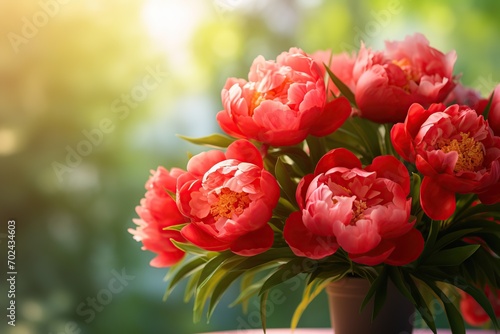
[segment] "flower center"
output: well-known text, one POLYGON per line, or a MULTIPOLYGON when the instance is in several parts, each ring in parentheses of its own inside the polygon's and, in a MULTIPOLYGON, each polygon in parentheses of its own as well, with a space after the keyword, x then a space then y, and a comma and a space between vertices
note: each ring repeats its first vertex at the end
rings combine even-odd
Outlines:
POLYGON ((227 218, 231 218, 234 214, 239 215, 243 213, 244 209, 248 207, 251 201, 247 193, 243 192, 235 192, 226 187, 221 189, 220 193, 217 196, 217 201, 211 205, 210 212, 213 216, 215 220, 217 220, 222 217, 227 218))
POLYGON ((265 100, 273 100, 277 97, 281 95, 285 95, 290 85, 293 81, 286 77, 281 84, 277 87, 273 89, 269 90, 265 92, 260 92, 256 91, 254 92, 250 103, 249 112, 249 116, 253 116, 255 108, 256 108, 265 100))
POLYGON ((407 58, 403 58, 398 60, 394 60, 391 62, 401 68, 405 75, 407 80, 409 81, 411 80, 417 83, 419 83, 420 79, 420 76, 418 72, 412 65, 411 61, 407 58))
POLYGON ((367 205, 365 201, 359 200, 355 200, 354 199, 352 211, 353 209, 353 215, 351 219, 351 224, 353 224, 355 223, 363 217, 363 214, 366 209, 367 209, 367 205))
POLYGON ((447 139, 443 140, 438 146, 443 152, 447 153, 453 151, 458 152, 458 159, 455 166, 454 170, 455 172, 470 171, 474 171, 480 166, 482 166, 484 159, 484 152, 482 144, 478 142, 473 138, 469 138, 469 133, 460 132, 461 139, 459 140, 455 139, 451 140, 447 139))

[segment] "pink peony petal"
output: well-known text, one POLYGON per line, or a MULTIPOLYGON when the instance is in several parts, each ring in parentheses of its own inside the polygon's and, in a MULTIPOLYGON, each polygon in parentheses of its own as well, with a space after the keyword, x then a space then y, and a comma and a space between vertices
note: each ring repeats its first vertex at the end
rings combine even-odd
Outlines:
POLYGON ((314 259, 319 259, 334 254, 338 248, 338 246, 335 237, 321 237, 310 232, 304 225, 302 221, 302 214, 298 211, 291 214, 286 221, 283 233, 284 238, 296 256, 302 256, 314 259))
POLYGON ((239 129, 231 118, 227 111, 223 110, 217 113, 216 118, 217 121, 224 132, 234 137, 240 138, 244 138, 246 137, 239 129))
POLYGON ((343 225, 337 224, 338 229, 336 230, 337 242, 344 250, 351 254, 351 253, 356 254, 368 252, 374 248, 380 243, 382 239, 378 231, 378 226, 370 220, 359 219, 354 225, 343 225))
POLYGON ((243 162, 247 162, 257 166, 261 169, 263 168, 263 162, 262 157, 260 152, 253 144, 246 140, 237 140, 228 146, 227 150, 225 155, 227 159, 234 159, 243 162))
POLYGON ((405 195, 408 195, 410 191, 410 180, 409 173, 407 169, 398 159, 393 156, 378 156, 373 160, 371 165, 365 167, 365 171, 374 171, 377 173, 377 177, 383 177, 393 181, 400 185, 404 191, 405 195))
POLYGON ((187 165, 187 169, 189 173, 196 177, 200 177, 204 175, 210 168, 216 164, 226 159, 224 153, 218 150, 210 150, 212 151, 202 152, 192 157, 189 161, 187 165))

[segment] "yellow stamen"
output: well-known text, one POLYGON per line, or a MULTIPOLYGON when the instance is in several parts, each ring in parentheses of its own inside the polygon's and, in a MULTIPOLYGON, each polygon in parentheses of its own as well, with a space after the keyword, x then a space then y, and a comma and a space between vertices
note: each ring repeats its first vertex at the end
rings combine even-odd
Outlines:
POLYGON ((407 80, 412 80, 419 83, 420 77, 417 71, 412 65, 411 61, 407 58, 403 58, 398 60, 393 60, 392 63, 396 65, 402 69, 406 76, 407 80))
POLYGON ((235 192, 227 188, 222 188, 217 201, 211 205, 210 212, 213 216, 215 220, 223 217, 227 218, 231 218, 235 215, 239 215, 243 213, 244 209, 248 207, 251 201, 247 193, 243 192, 235 192))
POLYGON ((255 108, 256 108, 265 100, 271 100, 275 99, 278 95, 286 94, 286 91, 290 85, 293 81, 286 77, 281 84, 281 85, 273 89, 266 92, 261 92, 255 91, 250 102, 249 111, 249 116, 253 116, 255 108))
POLYGON ((478 167, 482 166, 484 159, 484 152, 482 144, 474 139, 469 137, 469 133, 464 133, 460 132, 461 139, 459 140, 455 139, 451 140, 443 140, 437 147, 446 153, 453 151, 458 152, 458 159, 454 169, 455 172, 468 171, 475 171, 478 167))
POLYGON ((353 216, 351 220, 351 224, 355 223, 356 222, 363 217, 364 212, 367 208, 367 205, 365 201, 359 200, 354 200, 353 205, 353 216))

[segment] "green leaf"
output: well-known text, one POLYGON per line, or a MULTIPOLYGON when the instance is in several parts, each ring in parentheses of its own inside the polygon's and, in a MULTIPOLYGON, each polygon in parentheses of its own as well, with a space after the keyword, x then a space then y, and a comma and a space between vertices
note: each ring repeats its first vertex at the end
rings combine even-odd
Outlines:
POLYGON ((412 173, 411 182, 411 188, 412 207, 411 211, 412 213, 416 213, 420 211, 421 210, 420 201, 420 195, 421 179, 419 174, 417 173, 412 173))
POLYGON ((493 100, 495 91, 493 91, 489 99, 488 103, 485 108, 483 112, 483 117, 486 121, 488 118, 489 114, 493 100))
POLYGON ((465 245, 467 246, 456 247, 448 249, 443 250, 433 254, 425 261, 425 265, 432 266, 458 266, 473 254, 474 254, 481 245, 465 245))
POLYGON ((373 321, 382 307, 385 301, 387 293, 387 281, 388 277, 387 272, 387 268, 385 265, 382 270, 375 280, 373 281, 367 294, 365 297, 361 306, 362 311, 366 306, 372 297, 374 295, 374 307, 372 317, 373 321))
POLYGON ((289 247, 283 247, 279 248, 272 248, 265 252, 245 259, 240 263, 230 270, 246 270, 251 269, 257 266, 267 264, 271 262, 276 266, 280 264, 280 262, 286 262, 287 260, 296 258, 296 256, 289 247))
POLYGON ((419 290, 418 286, 416 285, 414 280, 412 279, 410 275, 404 275, 405 281, 411 292, 412 297, 415 302, 415 306, 418 311, 429 328, 436 334, 437 332, 436 326, 433 315, 426 301, 423 297, 419 290))
POLYGON ((213 253, 200 248, 192 244, 179 242, 174 239, 171 238, 170 240, 174 245, 175 246, 181 250, 189 254, 206 256, 211 253, 213 253))
POLYGON ((312 300, 324 290, 329 283, 335 280, 335 279, 331 277, 325 279, 321 278, 317 278, 312 281, 308 284, 306 286, 304 290, 303 296, 301 301, 297 307, 292 317, 291 326, 292 331, 296 329, 301 316, 305 310, 312 300))
POLYGON ((314 172, 314 167, 308 154, 301 148, 294 146, 288 146, 286 147, 281 147, 273 154, 280 154, 285 155, 290 158, 299 169, 301 176, 314 172))
POLYGON ((278 201, 278 204, 273 211, 273 214, 281 218, 281 224, 278 225, 283 225, 284 220, 285 220, 289 217, 291 213, 298 210, 298 207, 296 207, 285 198, 281 197, 280 197, 278 201))
POLYGON ((464 264, 463 269, 467 273, 469 269, 474 271, 469 275, 475 275, 474 282, 481 286, 487 284, 491 286, 498 286, 496 281, 500 276, 500 258, 492 256, 488 251, 481 247, 478 251, 471 256, 464 264))
POLYGON ((315 166, 322 156, 329 151, 329 147, 326 145, 325 141, 325 137, 317 137, 310 135, 306 138, 306 141, 309 152, 313 165, 315 166))
MULTIPOLYGON (((241 280, 240 287, 240 291, 244 291, 249 288, 252 284, 253 280, 255 277, 255 271, 249 271, 245 272, 242 272, 243 275, 241 280)), ((247 314, 248 308, 248 300, 245 300, 242 305, 243 313, 247 314)))
POLYGON ((260 288, 259 294, 262 294, 279 284, 299 274, 304 270, 303 265, 305 258, 295 258, 284 264, 283 264, 276 269, 263 284, 261 290, 260 288))
POLYGON ((500 255, 500 237, 490 233, 477 233, 473 235, 476 236, 483 240, 486 244, 486 246, 492 250, 495 254, 500 255))
POLYGON ((222 264, 223 262, 232 257, 235 256, 232 252, 228 251, 221 253, 218 255, 209 260, 205 265, 201 273, 199 280, 198 288, 206 283, 210 278, 219 268, 222 264))
POLYGON ((331 264, 318 266, 317 270, 316 270, 311 274, 310 279, 311 281, 317 278, 325 279, 328 278, 335 278, 335 279, 344 277, 346 274, 351 272, 351 265, 347 263, 341 262, 336 262, 331 264))
POLYGON ((266 334, 266 304, 268 295, 268 291, 267 291, 263 293, 260 298, 260 314, 262 327, 264 334, 266 334))
POLYGON ((409 289, 406 281, 404 280, 402 272, 401 272, 403 269, 399 267, 394 267, 390 266, 388 272, 392 282, 401 293, 404 296, 414 304, 415 304, 415 300, 414 300, 410 290, 409 289))
POLYGON ((353 93, 346 84, 343 83, 329 68, 326 64, 323 64, 329 76, 342 95, 346 97, 353 106, 357 106, 356 105, 355 97, 353 93))
POLYGON ((464 229, 449 233, 448 233, 444 235, 436 241, 434 248, 435 250, 439 250, 450 244, 460 240, 467 236, 471 236, 472 234, 473 233, 482 230, 479 228, 471 228, 469 229, 464 229))
POLYGON ((237 139, 225 135, 219 134, 213 134, 205 137, 194 138, 180 135, 177 136, 182 139, 194 144, 212 147, 217 148, 226 148, 237 139))
POLYGON ((220 281, 215 287, 212 294, 207 312, 207 316, 210 320, 212 314, 224 293, 231 285, 243 272, 228 272, 220 281))
POLYGON ((357 117, 352 117, 346 121, 346 128, 351 127, 355 133, 358 133, 360 137, 363 141, 363 145, 368 149, 369 156, 364 158, 368 158, 369 163, 376 157, 381 155, 381 152, 379 144, 379 124, 375 123, 363 118, 357 117))
POLYGON ((491 205, 479 204, 473 206, 469 206, 466 210, 461 211, 459 215, 456 216, 454 220, 455 220, 451 226, 459 226, 462 224, 456 223, 462 221, 470 222, 476 220, 480 220, 480 218, 500 217, 500 203, 496 203, 491 205))
POLYGON ((194 304, 193 309, 193 322, 196 323, 200 321, 203 314, 204 309, 207 302, 215 288, 219 283, 228 273, 224 270, 218 270, 212 274, 209 281, 202 285, 198 285, 196 291, 194 304))
POLYGON ((184 296, 184 303, 186 303, 190 301, 193 296, 194 298, 196 291, 196 289, 201 272, 201 268, 200 268, 194 272, 189 279, 186 286, 184 296))
POLYGON ((182 224, 174 225, 163 228, 163 230, 168 230, 179 231, 189 223, 184 223, 182 224))
POLYGON ((425 282, 427 286, 431 288, 438 298, 441 300, 445 310, 452 333, 465 334, 465 329, 464 322, 463 318, 458 310, 451 300, 446 296, 445 292, 440 289, 434 282, 435 281, 427 280, 425 282))
POLYGON ((495 312, 490 302, 484 293, 484 292, 469 283, 460 277, 455 277, 453 284, 468 294, 475 299, 478 303, 489 316, 495 328, 499 328, 499 324, 495 314, 495 312))
POLYGON ((206 263, 206 259, 200 257, 196 257, 182 265, 172 278, 163 298, 164 302, 172 291, 175 286, 185 277, 191 275, 195 271, 199 269, 206 263))
POLYGON ((440 221, 436 221, 432 220, 431 225, 427 239, 425 243, 424 248, 420 257, 424 261, 434 250, 434 246, 438 236, 440 228, 440 221))
POLYGON ((242 290, 235 300, 228 306, 233 307, 238 304, 243 304, 249 301, 250 298, 258 294, 258 293, 261 288, 266 279, 267 281, 268 275, 260 280, 250 285, 244 290, 242 290))
POLYGON ((295 205, 296 205, 295 193, 297 185, 293 180, 290 170, 291 166, 282 161, 282 156, 277 161, 275 167, 275 172, 276 178, 281 188, 285 194, 288 200, 295 205))

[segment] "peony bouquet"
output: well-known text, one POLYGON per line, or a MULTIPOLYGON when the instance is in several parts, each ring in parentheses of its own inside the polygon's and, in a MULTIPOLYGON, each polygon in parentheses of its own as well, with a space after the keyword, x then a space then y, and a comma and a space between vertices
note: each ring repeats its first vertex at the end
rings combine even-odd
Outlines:
POLYGON ((500 138, 500 87, 485 98, 476 91, 461 84, 453 72, 456 55, 454 51, 445 54, 432 47, 423 35, 415 34, 402 41, 386 42, 384 51, 375 51, 362 44, 358 52, 352 54, 323 51, 308 54, 295 47, 271 60, 258 56, 251 66, 247 79, 229 78, 221 92, 223 110, 217 114, 217 121, 226 135, 216 134, 201 138, 183 138, 191 142, 215 148, 191 157, 185 169, 157 167, 146 184, 147 193, 137 208, 136 228, 129 230, 145 249, 157 254, 150 264, 155 267, 170 267, 167 296, 180 280, 188 280, 185 295, 187 300, 194 298, 194 319, 198 321, 206 309, 208 318, 231 283, 239 282, 241 292, 234 302, 246 306, 251 296, 260 296, 262 324, 265 329, 265 305, 269 290, 296 275, 303 275, 306 283, 303 299, 293 316, 291 326, 295 328, 304 308, 329 283, 348 277, 361 277, 372 284, 365 301, 375 300, 375 314, 384 300, 385 288, 390 281, 416 308, 428 326, 436 333, 432 302, 438 300, 442 305, 454 333, 465 333, 464 320, 476 326, 488 322, 497 329, 500 312, 500 138))

